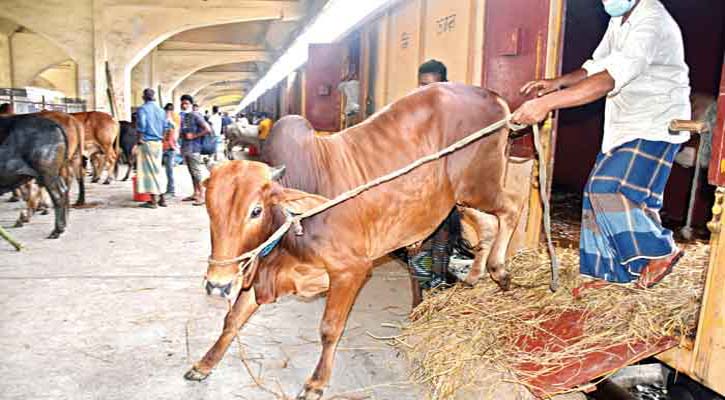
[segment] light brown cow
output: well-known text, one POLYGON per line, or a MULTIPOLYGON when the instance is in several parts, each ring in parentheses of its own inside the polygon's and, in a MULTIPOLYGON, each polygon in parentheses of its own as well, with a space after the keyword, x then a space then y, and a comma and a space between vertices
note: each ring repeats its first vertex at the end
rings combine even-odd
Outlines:
MULTIPOLYGON (((311 295, 327 291, 327 302, 321 326, 322 356, 297 399, 319 399, 331 375, 334 353, 354 300, 370 273, 375 259, 430 236, 455 205, 480 210, 498 216, 499 228, 486 264, 490 274, 505 289, 510 279, 504 268, 506 250, 522 210, 515 195, 503 187, 509 129, 505 127, 445 158, 426 164, 395 180, 372 189, 323 213, 303 221, 304 236, 288 232, 269 255, 256 260, 239 281, 239 264, 210 262, 206 276, 206 291, 232 297, 240 287, 241 291, 226 318, 222 335, 204 357, 184 377, 193 380, 204 379, 221 358, 239 329, 259 306, 288 294, 311 295)), ((508 117, 509 109, 500 97, 483 89, 459 84, 435 84, 410 94, 354 128, 321 140, 329 168, 310 179, 329 179, 340 184, 350 180, 366 182, 400 168, 425 155, 430 154, 472 133, 508 117)), ((308 209, 326 200, 322 197, 286 188, 274 181, 275 171, 264 164, 245 161, 233 161, 214 169, 207 185, 207 208, 209 212, 213 260, 230 260, 260 245, 283 223, 290 210, 308 209)), ((475 280, 480 275, 483 253, 477 252, 470 279, 475 280)), ((300 126, 300 118, 284 118, 278 122, 285 129, 300 126)))
POLYGON ((119 152, 119 133, 120 129, 119 124, 111 115, 103 112, 94 111, 92 112, 80 112, 71 114, 75 117, 83 124, 85 131, 86 152, 91 160, 95 161, 92 182, 99 182, 104 170, 107 170, 108 174, 104 184, 110 184, 112 173, 115 178, 116 170, 116 164, 119 152))

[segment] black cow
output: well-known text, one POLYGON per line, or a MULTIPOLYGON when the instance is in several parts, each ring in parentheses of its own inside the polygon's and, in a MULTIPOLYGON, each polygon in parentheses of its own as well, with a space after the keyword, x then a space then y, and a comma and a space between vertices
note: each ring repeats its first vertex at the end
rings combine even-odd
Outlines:
POLYGON ((54 121, 34 115, 18 115, 6 117, 0 117, 0 195, 18 188, 25 183, 34 179, 49 192, 55 211, 55 228, 48 238, 57 238, 65 231, 69 203, 68 196, 68 188, 61 174, 67 163, 68 141, 65 133, 61 126, 54 121))
POLYGON ((124 159, 128 166, 126 174, 122 181, 127 181, 133 168, 135 170, 136 162, 136 148, 138 141, 138 133, 135 127, 135 123, 126 121, 120 121, 120 145, 123 159, 124 159))

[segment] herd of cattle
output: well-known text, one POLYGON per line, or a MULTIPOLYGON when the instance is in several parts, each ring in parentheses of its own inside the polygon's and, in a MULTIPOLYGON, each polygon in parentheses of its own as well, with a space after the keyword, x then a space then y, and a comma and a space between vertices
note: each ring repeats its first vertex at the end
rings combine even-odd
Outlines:
POLYGON ((36 211, 46 208, 41 187, 47 190, 55 212, 55 227, 49 238, 58 238, 65 230, 69 205, 69 193, 74 179, 77 183, 77 193, 76 206, 82 206, 86 203, 84 178, 85 174, 84 156, 90 160, 93 167, 92 182, 98 182, 106 170, 107 177, 104 183, 108 185, 117 172, 121 141, 119 139, 120 125, 111 115, 101 112, 80 112, 71 114, 53 111, 43 111, 38 113, 19 115, 0 116, 0 195, 11 191, 27 203, 22 211, 16 225, 23 226, 36 211))
MULTIPOLYGON (((300 232, 289 233, 242 272, 237 257, 260 245, 292 215, 306 211, 338 195, 406 165, 507 117, 511 113, 504 99, 483 89, 459 84, 434 84, 413 92, 358 125, 333 136, 319 138, 305 118, 290 115, 279 120, 262 149, 263 162, 233 161, 214 168, 206 184, 212 251, 205 279, 208 293, 220 293, 235 303, 226 316, 222 335, 202 359, 184 376, 191 380, 204 380, 223 356, 238 331, 259 306, 289 294, 307 296, 328 292, 321 328, 322 353, 318 365, 297 399, 319 400, 331 376, 334 353, 357 294, 367 280, 376 258, 428 238, 455 207, 470 219, 479 238, 493 238, 493 242, 474 242, 475 259, 467 280, 473 284, 485 271, 506 290, 510 278, 504 267, 506 251, 522 211, 521 197, 504 187, 509 129, 505 127, 453 154, 424 165, 388 183, 380 185, 321 214, 302 221, 300 232), (498 225, 492 228, 481 216, 484 212, 496 217, 498 225), (287 168, 272 168, 268 165, 283 165, 287 168)), ((69 188, 74 177, 78 185, 77 204, 85 203, 83 157, 90 159, 95 183, 107 171, 106 183, 117 174, 118 159, 123 155, 132 164, 136 135, 131 123, 117 122, 109 115, 101 112, 75 113, 44 112, 33 114, 0 117, 0 194, 19 189, 27 203, 25 219, 36 209, 41 186, 49 192, 55 211, 55 228, 50 237, 56 238, 64 231, 69 203, 69 188)), ((256 135, 236 126, 226 135, 230 146, 252 144, 256 135)))

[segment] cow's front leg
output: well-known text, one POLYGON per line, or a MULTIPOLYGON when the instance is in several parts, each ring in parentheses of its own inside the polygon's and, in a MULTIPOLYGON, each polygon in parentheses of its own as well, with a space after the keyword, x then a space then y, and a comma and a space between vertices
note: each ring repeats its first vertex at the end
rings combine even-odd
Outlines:
POLYGON ((226 315, 222 333, 218 339, 201 360, 193 365, 192 367, 183 377, 188 380, 199 381, 204 380, 221 359, 241 327, 258 308, 254 288, 250 288, 249 290, 241 292, 232 308, 226 315))
POLYGON ((297 396, 297 400, 318 400, 322 398, 323 391, 328 382, 331 375, 336 348, 343 331, 353 304, 360 289, 366 280, 367 273, 372 267, 371 265, 367 267, 351 268, 355 273, 330 274, 330 287, 327 298, 326 305, 320 329, 322 348, 322 353, 312 376, 308 378, 302 390, 297 396))

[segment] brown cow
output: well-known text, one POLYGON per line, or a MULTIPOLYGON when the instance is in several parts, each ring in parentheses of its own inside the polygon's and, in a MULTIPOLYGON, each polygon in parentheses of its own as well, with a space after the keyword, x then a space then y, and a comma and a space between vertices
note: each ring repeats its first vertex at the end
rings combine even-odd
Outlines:
MULTIPOLYGON (((239 264, 232 262, 220 264, 210 262, 206 276, 207 293, 219 292, 227 296, 242 290, 225 320, 223 333, 211 349, 184 377, 193 380, 204 379, 221 358, 239 329, 259 306, 288 294, 311 295, 328 291, 326 307, 321 325, 322 355, 314 372, 297 399, 319 399, 331 374, 334 352, 356 296, 372 269, 374 260, 394 250, 422 240, 432 233, 455 205, 477 209, 498 216, 499 228, 486 265, 491 275, 505 289, 510 282, 504 267, 506 251, 521 212, 515 194, 503 187, 509 129, 505 127, 447 157, 424 165, 404 176, 370 190, 323 213, 303 221, 304 236, 288 233, 267 256, 256 260, 239 281, 239 264)), ((459 84, 437 84, 418 90, 388 107, 365 122, 340 134, 322 139, 319 156, 327 157, 329 170, 319 171, 312 179, 331 179, 333 184, 344 185, 346 181, 369 181, 406 165, 418 158, 436 151, 472 133, 508 117, 509 109, 500 97, 483 89, 459 84)), ((271 179, 276 175, 264 164, 245 161, 234 161, 213 170, 207 185, 207 208, 211 224, 212 260, 229 260, 255 248, 267 239, 284 221, 289 212, 308 209, 325 201, 322 197, 286 188, 271 179)), ((307 126, 298 118, 284 118, 278 124, 290 129, 307 126)), ((478 249, 470 280, 478 279, 483 255, 478 249)))
POLYGON ((80 112, 71 114, 79 120, 83 125, 85 129, 86 152, 90 154, 90 159, 95 161, 92 182, 99 182, 104 170, 107 170, 108 174, 104 184, 110 184, 111 180, 111 175, 116 173, 116 164, 118 157, 118 148, 119 144, 118 140, 120 128, 118 122, 110 115, 103 112, 94 111, 92 112, 80 112), (96 155, 99 151, 103 156, 96 155))
MULTIPOLYGON (((78 192, 76 205, 81 205, 85 204, 85 194, 84 177, 82 164, 82 160, 84 141, 84 130, 82 124, 69 114, 61 112, 49 111, 42 111, 36 115, 52 120, 60 125, 65 132, 68 144, 68 163, 61 169, 61 175, 70 189, 72 178, 75 177, 78 185, 78 192)), ((18 192, 19 196, 26 204, 26 208, 20 211, 20 215, 14 226, 21 227, 24 223, 28 223, 35 212, 42 212, 42 214, 47 214, 48 203, 44 198, 43 191, 34 179, 22 185, 18 192)))
POLYGON ((65 131, 67 136, 68 142, 69 166, 70 170, 66 176, 67 183, 70 189, 70 177, 75 176, 78 186, 78 193, 76 205, 85 205, 85 193, 83 163, 82 159, 85 145, 85 130, 83 124, 75 117, 67 113, 50 111, 43 111, 38 115, 52 120, 59 124, 65 131))

